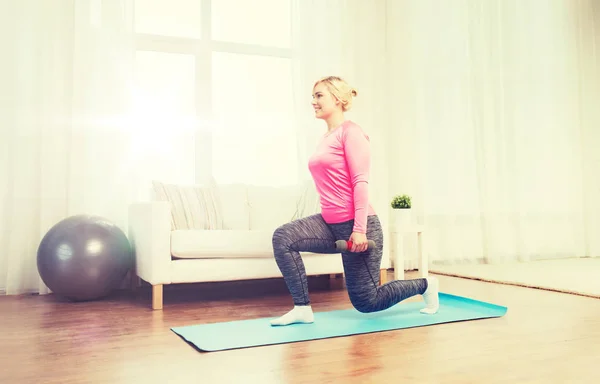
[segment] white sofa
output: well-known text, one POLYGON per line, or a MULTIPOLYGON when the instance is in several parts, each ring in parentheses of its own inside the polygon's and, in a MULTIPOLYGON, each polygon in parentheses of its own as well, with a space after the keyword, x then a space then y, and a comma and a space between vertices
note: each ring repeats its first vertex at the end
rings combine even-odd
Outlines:
MULTIPOLYGON (((151 201, 132 203, 129 210, 129 237, 134 249, 136 264, 136 276, 152 285, 152 309, 163 309, 163 285, 168 284, 275 278, 282 277, 273 256, 272 236, 275 229, 286 222, 318 212, 318 197, 309 183, 303 188, 282 188, 248 187, 240 185, 216 186, 190 186, 172 185, 156 182, 152 184, 154 196, 151 201)), ((343 274, 343 269, 340 254, 302 254, 308 275, 343 274)), ((382 284, 385 274, 389 260, 383 260, 382 265, 382 284)))

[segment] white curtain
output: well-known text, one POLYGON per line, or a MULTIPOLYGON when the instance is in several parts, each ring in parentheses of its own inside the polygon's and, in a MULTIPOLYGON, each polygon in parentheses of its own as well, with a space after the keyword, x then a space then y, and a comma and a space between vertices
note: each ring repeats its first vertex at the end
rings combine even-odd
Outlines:
MULTIPOLYGON (((53 224, 70 215, 81 213, 101 215, 127 229, 127 208, 131 201, 148 200, 151 179, 191 185, 207 172, 227 171, 222 162, 214 164, 215 159, 239 159, 240 155, 223 134, 240 132, 240 128, 264 140, 258 144, 274 159, 281 158, 281 140, 288 136, 278 136, 271 121, 266 128, 259 120, 264 116, 282 118, 282 111, 274 111, 280 104, 269 95, 266 99, 255 98, 249 87, 272 80, 269 76, 239 83, 239 89, 216 90, 230 95, 230 107, 248 115, 248 107, 237 103, 250 102, 266 114, 252 112, 257 119, 236 127, 221 104, 213 105, 220 128, 189 117, 190 103, 206 111, 207 107, 186 96, 193 88, 182 74, 164 73, 174 62, 193 75, 193 57, 137 52, 135 0, 21 0, 0 2, 3 51, 0 94, 3 102, 0 112, 0 289, 3 293, 48 292, 37 272, 36 251, 42 237, 53 224), (225 129, 209 143, 202 143, 207 129, 225 129), (222 151, 212 158, 202 150, 222 151), (175 100, 184 100, 187 105, 172 105, 175 100)), ((294 116, 283 116, 283 121, 293 121, 297 139, 299 183, 308 182, 307 159, 326 126, 314 119, 310 103, 313 82, 320 77, 333 74, 345 77, 360 93, 350 117, 362 125, 371 137, 374 148, 372 194, 375 206, 385 218, 386 205, 385 110, 385 2, 291 0, 293 50, 292 67, 294 116)), ((288 178, 267 177, 279 164, 271 160, 249 170, 264 184, 271 180, 276 187, 288 178), (265 175, 257 173, 263 166, 265 175)), ((220 86, 228 84, 224 65, 240 66, 235 55, 218 55, 216 63, 223 63, 210 79, 220 86)), ((159 46, 173 42, 171 49, 179 49, 175 39, 161 36, 159 46)), ((277 83, 265 87, 277 95, 277 83)), ((185 4, 197 10, 198 3, 189 1, 185 4)), ((143 21, 159 22, 162 18, 147 18, 143 21)), ((189 31, 196 31, 196 26, 188 23, 189 31)), ((264 61, 257 57, 251 60, 256 64, 264 61)), ((171 32, 180 23, 168 25, 171 32)), ((235 80, 240 73, 230 73, 235 80)))
MULTIPOLYGON (((427 225, 425 241, 430 258, 439 262, 482 262, 494 263, 565 257, 600 256, 598 174, 599 173, 600 123, 599 115, 600 89, 600 5, 593 1, 502 0, 476 1, 401 0, 388 2, 388 56, 390 60, 390 96, 389 111, 393 111, 390 141, 397 151, 391 152, 390 167, 396 168, 396 177, 389 178, 393 193, 412 193, 419 221, 427 225)), ((408 260, 406 267, 411 268, 414 261, 408 260)))
POLYGON ((40 240, 50 227, 67 216, 83 213, 102 215, 125 229, 129 201, 147 198, 149 177, 171 177, 193 175, 193 161, 181 161, 181 142, 190 140, 182 137, 177 144, 177 134, 169 133, 169 140, 164 140, 164 131, 153 131, 153 127, 134 113, 132 94, 135 90, 133 36, 133 0, 56 0, 51 1, 21 0, 1 2, 0 19, 3 54, 0 75, 0 99, 2 103, 0 111, 0 283, 0 290, 7 294, 48 291, 37 273, 36 254, 40 240))

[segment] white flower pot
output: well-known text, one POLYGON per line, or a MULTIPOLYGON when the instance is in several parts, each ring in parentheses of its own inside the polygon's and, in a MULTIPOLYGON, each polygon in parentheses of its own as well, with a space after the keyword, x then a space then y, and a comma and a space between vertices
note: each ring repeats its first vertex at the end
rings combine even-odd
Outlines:
POLYGON ((392 209, 391 219, 392 224, 395 228, 400 229, 408 227, 412 224, 412 209, 408 208, 401 209, 392 209))

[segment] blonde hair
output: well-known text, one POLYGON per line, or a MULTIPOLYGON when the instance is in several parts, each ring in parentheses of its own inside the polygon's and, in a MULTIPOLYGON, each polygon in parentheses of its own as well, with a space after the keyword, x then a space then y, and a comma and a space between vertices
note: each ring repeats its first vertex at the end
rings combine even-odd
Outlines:
POLYGON ((351 109, 352 105, 353 97, 357 97, 357 90, 349 85, 346 81, 339 77, 335 76, 329 76, 320 79, 314 83, 313 90, 318 84, 322 83, 326 85, 326 86, 333 96, 341 102, 343 111, 347 111, 351 109))

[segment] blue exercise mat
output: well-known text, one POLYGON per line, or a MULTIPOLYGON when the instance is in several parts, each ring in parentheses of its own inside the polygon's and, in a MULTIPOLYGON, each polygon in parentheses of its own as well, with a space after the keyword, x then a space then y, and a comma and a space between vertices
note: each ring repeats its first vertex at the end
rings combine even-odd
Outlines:
POLYGON ((269 322, 270 318, 264 318, 227 322, 202 324, 171 328, 171 330, 201 351, 217 351, 320 339, 393 330, 462 321, 500 317, 508 311, 506 307, 449 294, 439 293, 440 307, 438 312, 433 315, 422 314, 418 311, 424 307, 424 301, 401 303, 383 311, 365 314, 353 309, 324 312, 314 312, 315 322, 310 324, 294 324, 286 326, 271 326, 269 322))

